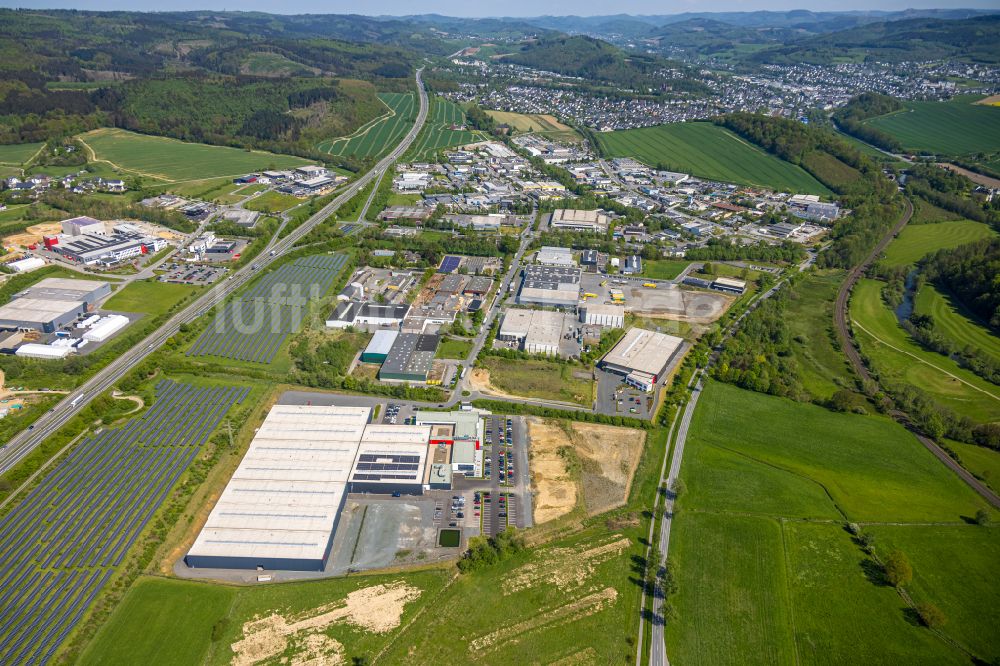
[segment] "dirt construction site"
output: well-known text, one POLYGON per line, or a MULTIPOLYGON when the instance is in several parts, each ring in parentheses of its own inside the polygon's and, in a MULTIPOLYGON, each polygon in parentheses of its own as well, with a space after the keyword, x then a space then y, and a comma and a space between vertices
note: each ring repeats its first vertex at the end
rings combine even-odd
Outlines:
POLYGON ((584 273, 581 280, 581 291, 585 294, 592 294, 589 299, 594 303, 609 303, 618 302, 624 306, 626 312, 641 317, 682 321, 694 324, 709 324, 720 318, 734 301, 736 297, 720 293, 685 288, 670 281, 631 277, 609 277, 598 274, 584 273), (613 300, 613 292, 621 291, 621 301, 613 300))
POLYGON ((528 420, 530 446, 530 461, 535 523, 539 524, 550 521, 570 513, 580 504, 589 516, 623 505, 627 499, 633 477, 645 443, 646 433, 641 430, 612 426, 532 418, 528 420))

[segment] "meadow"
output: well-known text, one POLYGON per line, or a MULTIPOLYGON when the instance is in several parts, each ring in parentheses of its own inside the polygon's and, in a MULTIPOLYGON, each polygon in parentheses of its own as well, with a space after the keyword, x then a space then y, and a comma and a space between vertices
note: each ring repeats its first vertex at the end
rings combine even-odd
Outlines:
POLYGON ((950 440, 946 440, 947 446, 956 453, 962 465, 995 491, 1000 491, 1000 452, 989 448, 950 440))
POLYGON ((803 275, 791 292, 791 296, 786 308, 785 321, 793 342, 792 349, 800 371, 800 377, 804 388, 815 398, 822 400, 828 399, 839 389, 852 386, 854 382, 852 373, 844 355, 835 342, 833 328, 833 305, 845 274, 841 269, 815 269, 803 275))
POLYGON ((44 144, 40 142, 38 143, 16 144, 8 144, 0 145, 0 164, 18 166, 26 162, 37 153, 44 144))
POLYGON ((302 158, 259 151, 248 151, 235 148, 185 142, 174 139, 139 134, 117 129, 103 128, 82 134, 77 137, 93 150, 95 161, 104 161, 126 172, 163 181, 200 180, 225 176, 232 177, 258 170, 291 168, 310 163, 302 158))
MULTIPOLYGON (((840 414, 812 405, 755 393, 709 381, 693 418, 681 472, 684 483, 671 542, 670 558, 674 563, 679 591, 671 599, 678 617, 667 625, 667 653, 673 662, 691 664, 967 663, 965 654, 912 621, 898 593, 882 581, 875 564, 844 529, 845 521, 861 522, 863 530, 875 532, 878 552, 884 557, 889 548, 888 530, 924 529, 929 545, 936 535, 941 552, 958 543, 958 560, 971 570, 940 562, 907 543, 905 550, 929 579, 942 586, 922 597, 948 609, 965 579, 987 581, 976 605, 982 614, 945 612, 961 626, 946 625, 944 633, 983 656, 995 654, 985 639, 969 639, 975 632, 992 634, 997 588, 988 572, 977 575, 995 551, 997 532, 963 522, 982 504, 979 498, 900 426, 882 417, 840 414), (904 524, 900 528, 868 527, 866 522, 904 524)), ((919 581, 912 590, 920 597, 919 581)))
POLYGON ((918 314, 926 314, 933 317, 935 329, 957 344, 961 348, 971 347, 1000 364, 1000 338, 971 316, 961 303, 940 292, 932 284, 924 284, 918 291, 914 308, 918 314))
POLYGON ((913 264, 929 254, 941 249, 948 249, 997 235, 987 224, 969 220, 955 220, 928 224, 907 225, 889 245, 881 262, 890 266, 903 266, 913 264))
POLYGON ((852 293, 849 312, 856 338, 863 354, 869 357, 880 374, 894 381, 902 381, 920 388, 941 404, 978 422, 987 422, 1000 419, 1000 388, 984 380, 947 357, 925 349, 909 337, 898 323, 895 316, 881 299, 882 282, 863 278, 852 293))
POLYGON ((1000 150, 1000 108, 988 105, 977 105, 968 97, 961 97, 945 102, 906 102, 906 110, 870 119, 867 123, 897 138, 907 150, 943 155, 961 155, 984 152, 994 152, 1000 150))
POLYGON ((490 372, 490 383, 496 388, 506 393, 523 397, 554 400, 573 403, 589 407, 593 401, 593 381, 588 370, 579 366, 573 366, 540 359, 509 359, 486 355, 481 365, 490 372), (578 372, 587 373, 587 380, 574 375, 578 372))
POLYGON ((274 213, 284 211, 294 206, 301 204, 304 200, 298 197, 288 194, 273 191, 269 191, 247 202, 244 206, 246 209, 251 210, 268 213, 274 213))
POLYGON ((143 313, 157 315, 168 312, 178 303, 189 295, 199 293, 201 288, 188 285, 163 282, 155 280, 143 280, 132 282, 115 293, 104 305, 104 309, 115 311, 143 313))
POLYGON ((644 260, 642 275, 648 277, 655 279, 670 280, 675 278, 692 262, 684 260, 644 260))
POLYGON ((609 155, 634 158, 653 166, 661 165, 670 170, 683 172, 707 179, 763 187, 781 191, 830 195, 830 190, 803 169, 769 154, 722 127, 707 122, 693 122, 662 125, 652 127, 597 134, 602 146, 609 155))
POLYGON ((414 93, 380 93, 379 97, 388 109, 386 114, 367 123, 349 136, 331 139, 322 142, 316 147, 319 151, 336 156, 353 156, 359 158, 377 157, 399 142, 409 130, 416 118, 418 108, 414 93))
POLYGON ((436 354, 436 358, 445 359, 458 359, 463 360, 467 358, 472 349, 472 341, 452 338, 443 338, 439 346, 436 354))
POLYGON ((438 152, 444 149, 476 142, 482 138, 479 134, 473 131, 465 129, 451 129, 452 126, 464 126, 466 122, 466 116, 461 107, 449 100, 439 97, 432 97, 430 113, 426 124, 408 152, 409 159, 420 161, 433 160, 438 152))

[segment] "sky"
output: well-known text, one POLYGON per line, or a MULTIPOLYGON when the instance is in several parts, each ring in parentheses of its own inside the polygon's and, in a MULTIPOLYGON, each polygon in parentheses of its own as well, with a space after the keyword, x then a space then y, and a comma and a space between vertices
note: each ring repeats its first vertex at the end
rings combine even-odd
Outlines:
POLYGON ((273 0, 174 0, 163 5, 141 0, 87 0, 74 2, 61 0, 0 0, 0 7, 47 8, 101 10, 133 10, 146 11, 153 9, 172 11, 203 10, 260 11, 274 13, 350 13, 372 15, 400 15, 434 13, 452 16, 481 16, 600 15, 624 13, 637 14, 670 14, 687 12, 809 9, 819 11, 878 10, 900 10, 910 8, 957 8, 997 9, 997 0, 960 0, 954 4, 940 0, 842 0, 834 4, 824 0, 619 0, 609 4, 608 0, 506 0, 502 3, 461 0, 298 0, 292 10, 287 3, 278 3, 273 0))

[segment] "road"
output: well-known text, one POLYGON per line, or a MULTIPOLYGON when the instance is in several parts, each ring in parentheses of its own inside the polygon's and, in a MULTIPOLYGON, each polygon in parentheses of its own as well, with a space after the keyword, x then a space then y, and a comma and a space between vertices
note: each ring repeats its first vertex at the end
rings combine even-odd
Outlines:
MULTIPOLYGON (((851 365, 865 384, 878 384, 865 365, 850 331, 848 305, 851 292, 858 281, 867 271, 870 266, 882 253, 888 245, 908 223, 913 213, 912 203, 907 199, 907 208, 896 224, 879 242, 869 255, 850 271, 837 296, 834 309, 834 322, 838 340, 851 365)), ((932 439, 921 432, 916 426, 910 416, 901 410, 893 408, 889 413, 892 418, 911 431, 920 442, 937 458, 948 467, 985 500, 994 507, 1000 509, 1000 497, 956 461, 932 439)))
POLYGON ((383 174, 410 146, 426 121, 428 110, 428 97, 422 81, 422 68, 416 71, 415 82, 419 92, 420 109, 413 127, 398 145, 374 167, 347 187, 341 194, 281 240, 274 238, 256 261, 240 270, 169 319, 166 323, 131 349, 102 369, 29 427, 11 439, 0 451, 0 474, 8 471, 26 457, 45 439, 53 434, 88 405, 92 399, 107 390, 177 333, 181 325, 189 323, 217 306, 279 258, 318 225, 326 220, 342 205, 371 182, 380 179, 383 174))

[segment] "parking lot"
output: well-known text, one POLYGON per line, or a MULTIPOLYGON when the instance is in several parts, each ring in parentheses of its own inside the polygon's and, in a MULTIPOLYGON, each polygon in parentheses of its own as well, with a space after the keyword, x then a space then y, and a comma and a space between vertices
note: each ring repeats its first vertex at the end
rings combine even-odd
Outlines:
POLYGON ((649 419, 655 411, 655 397, 660 385, 651 393, 644 392, 623 383, 621 376, 613 373, 598 369, 595 373, 597 381, 597 397, 596 408, 599 413, 614 416, 623 416, 642 419, 649 419))
POLYGON ((208 285, 217 281, 226 273, 227 269, 222 267, 193 264, 185 264, 173 262, 162 265, 161 270, 165 271, 158 279, 163 282, 197 285, 208 285))

